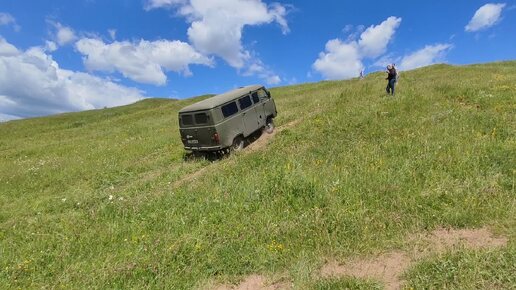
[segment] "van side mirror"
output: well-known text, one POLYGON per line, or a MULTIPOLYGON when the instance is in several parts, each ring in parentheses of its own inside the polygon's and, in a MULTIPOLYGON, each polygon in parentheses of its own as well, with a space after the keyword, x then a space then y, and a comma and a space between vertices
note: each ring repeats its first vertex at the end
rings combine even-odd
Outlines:
POLYGON ((267 97, 270 99, 271 98, 271 94, 270 91, 267 90, 266 93, 267 93, 267 97))

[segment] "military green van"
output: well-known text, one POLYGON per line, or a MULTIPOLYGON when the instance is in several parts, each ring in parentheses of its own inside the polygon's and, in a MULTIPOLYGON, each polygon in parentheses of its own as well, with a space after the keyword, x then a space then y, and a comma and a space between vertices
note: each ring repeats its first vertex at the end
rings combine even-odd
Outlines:
POLYGON ((277 114, 276 105, 270 93, 263 85, 250 85, 211 97, 183 108, 179 112, 179 124, 181 137, 185 150, 198 151, 219 151, 238 150, 242 149, 246 138, 259 130, 263 130, 268 133, 272 133, 274 129, 274 124, 273 120, 277 114))

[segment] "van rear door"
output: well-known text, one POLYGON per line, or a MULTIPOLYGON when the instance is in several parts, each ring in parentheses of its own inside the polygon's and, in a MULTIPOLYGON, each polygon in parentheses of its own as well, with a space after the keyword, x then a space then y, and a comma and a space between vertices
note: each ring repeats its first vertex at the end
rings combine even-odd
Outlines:
POLYGON ((182 113, 179 115, 180 129, 181 138, 185 147, 195 149, 209 149, 209 147, 217 146, 218 142, 213 138, 216 131, 209 113, 207 112, 193 112, 191 113, 182 113))

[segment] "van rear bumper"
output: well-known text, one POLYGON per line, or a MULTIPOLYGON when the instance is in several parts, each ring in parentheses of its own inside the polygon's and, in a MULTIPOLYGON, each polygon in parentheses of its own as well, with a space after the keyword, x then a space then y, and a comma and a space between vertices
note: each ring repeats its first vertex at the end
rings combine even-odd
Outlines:
POLYGON ((185 151, 186 150, 195 151, 217 151, 222 149, 222 147, 220 146, 206 146, 200 147, 188 146, 184 146, 185 151))

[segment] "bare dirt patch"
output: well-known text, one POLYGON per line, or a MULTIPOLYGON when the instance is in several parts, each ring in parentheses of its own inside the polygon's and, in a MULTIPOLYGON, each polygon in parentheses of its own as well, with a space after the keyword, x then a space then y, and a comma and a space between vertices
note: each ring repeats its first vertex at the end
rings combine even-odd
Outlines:
POLYGON ((370 279, 374 279, 383 282, 386 289, 399 289, 402 282, 399 277, 409 266, 411 261, 407 254, 400 252, 389 252, 375 257, 363 259, 356 259, 341 265, 336 260, 324 265, 321 271, 321 276, 326 277, 331 277, 352 276, 357 278, 370 279))
POLYGON ((268 283, 266 278, 262 276, 258 275, 252 275, 243 280, 239 285, 228 285, 224 284, 224 285, 217 286, 214 290, 276 290, 291 289, 290 284, 286 282, 268 283))
POLYGON ((407 239, 407 243, 413 248, 410 252, 396 251, 388 252, 374 257, 356 258, 350 261, 343 263, 333 260, 330 261, 321 268, 320 276, 327 277, 335 277, 350 276, 365 279, 374 279, 383 283, 386 289, 401 289, 403 284, 401 275, 417 261, 436 253, 441 253, 457 247, 465 247, 471 249, 493 248, 505 246, 509 240, 505 237, 496 237, 486 228, 479 229, 438 229, 428 233, 411 236, 407 239))
POLYGON ((505 237, 495 237, 487 228, 473 229, 445 229, 441 228, 425 234, 411 236, 408 240, 410 244, 415 244, 414 250, 420 253, 415 256, 424 256, 427 254, 443 252, 454 248, 463 246, 471 249, 492 248, 505 246, 509 240, 505 237))

